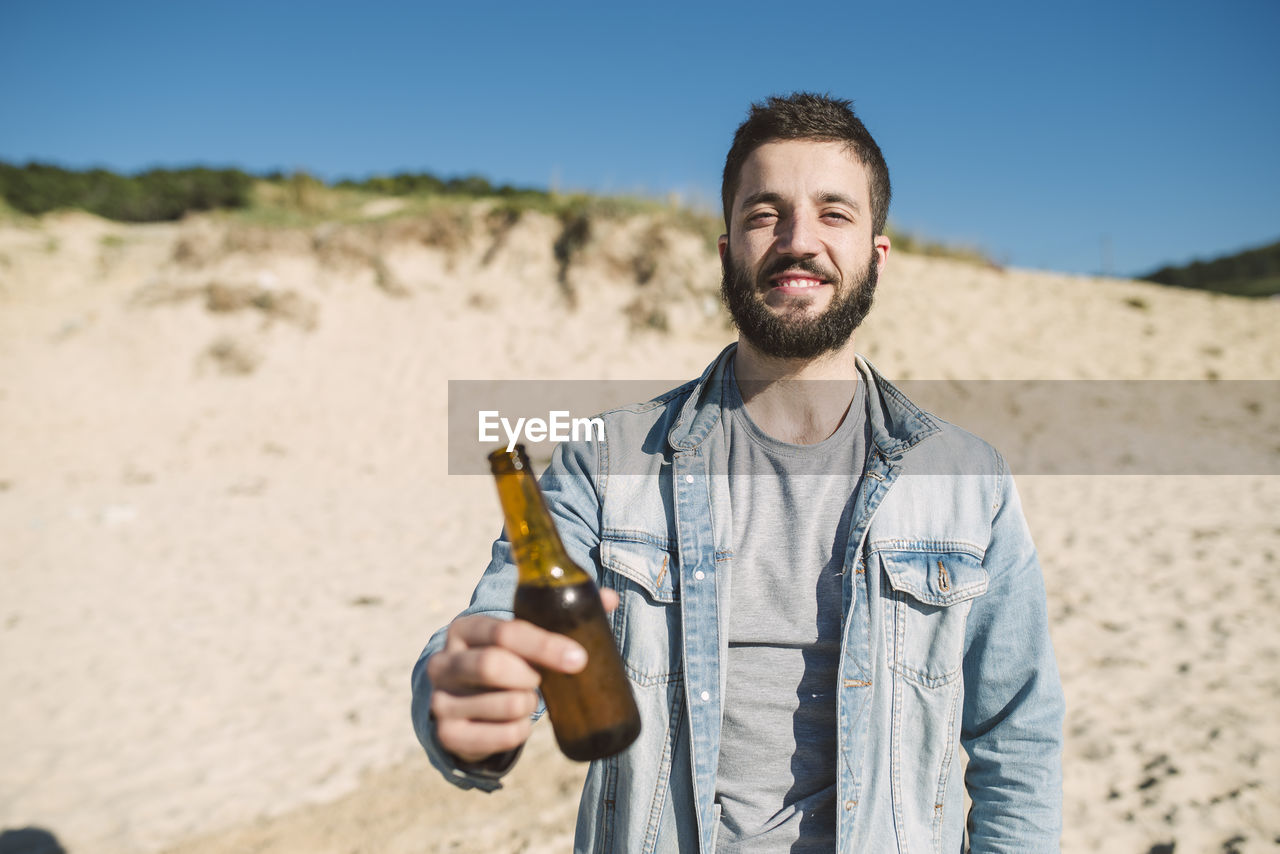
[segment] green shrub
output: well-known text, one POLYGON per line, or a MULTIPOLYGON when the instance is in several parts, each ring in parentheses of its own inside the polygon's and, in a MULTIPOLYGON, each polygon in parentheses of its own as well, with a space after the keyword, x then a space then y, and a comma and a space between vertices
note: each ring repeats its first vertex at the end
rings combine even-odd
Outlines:
POLYGON ((0 194, 13 209, 32 215, 68 208, 79 208, 109 219, 133 222, 174 221, 189 212, 246 207, 249 203, 253 178, 238 169, 217 170, 200 167, 176 170, 155 169, 132 176, 125 176, 101 169, 74 171, 47 164, 31 163, 21 167, 0 162, 0 194))
POLYGON ((1198 260, 1181 267, 1167 266, 1143 276, 1146 280, 1173 286, 1206 290, 1241 296, 1267 296, 1280 293, 1280 241, 1268 245, 1207 261, 1198 260))
POLYGON ((377 175, 362 180, 344 179, 334 185, 339 188, 359 190, 384 195, 406 196, 411 195, 443 195, 473 197, 546 197, 546 191, 516 187, 506 184, 495 186, 486 178, 476 174, 443 179, 429 173, 397 173, 389 176, 377 175))

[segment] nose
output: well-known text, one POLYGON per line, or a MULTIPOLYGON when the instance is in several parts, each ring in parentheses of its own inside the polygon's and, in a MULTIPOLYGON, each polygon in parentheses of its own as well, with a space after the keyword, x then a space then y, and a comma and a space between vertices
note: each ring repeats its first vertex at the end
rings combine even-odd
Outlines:
POLYGON ((795 213, 781 221, 776 233, 777 249, 780 253, 801 257, 815 256, 820 250, 817 232, 817 223, 802 214, 795 213))

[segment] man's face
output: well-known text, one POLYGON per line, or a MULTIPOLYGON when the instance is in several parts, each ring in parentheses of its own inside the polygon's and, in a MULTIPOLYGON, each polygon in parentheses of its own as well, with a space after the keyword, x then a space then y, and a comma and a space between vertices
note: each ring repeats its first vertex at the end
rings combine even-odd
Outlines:
POLYGON ((878 274, 890 250, 887 237, 872 235, 868 173, 838 142, 774 141, 758 147, 744 162, 730 218, 730 233, 721 237, 719 245, 723 268, 722 295, 743 337, 764 354, 782 358, 811 358, 841 347, 869 311, 878 274))

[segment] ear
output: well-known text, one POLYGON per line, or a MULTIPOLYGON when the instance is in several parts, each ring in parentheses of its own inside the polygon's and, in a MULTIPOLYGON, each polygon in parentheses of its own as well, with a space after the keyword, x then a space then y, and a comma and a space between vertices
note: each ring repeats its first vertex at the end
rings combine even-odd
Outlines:
POLYGON ((877 235, 873 240, 873 251, 877 256, 877 267, 879 272, 883 272, 887 262, 891 247, 891 243, 890 238, 886 235, 877 235))
POLYGON ((717 240, 717 246, 722 265, 725 263, 729 239, 727 234, 721 234, 717 240))

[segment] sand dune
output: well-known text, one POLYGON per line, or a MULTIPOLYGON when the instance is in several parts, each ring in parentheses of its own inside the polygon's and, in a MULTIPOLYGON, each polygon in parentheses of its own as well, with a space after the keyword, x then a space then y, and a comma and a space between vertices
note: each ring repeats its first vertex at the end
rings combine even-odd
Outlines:
MULTIPOLYGON (((559 757, 541 730, 506 790, 491 797, 453 790, 421 757, 408 722, 408 672, 423 642, 464 604, 500 523, 491 484, 483 477, 449 475, 445 431, 449 379, 688 379, 733 338, 715 298, 719 263, 705 242, 654 215, 592 222, 590 238, 565 271, 553 248, 561 224, 534 213, 504 224, 479 206, 463 217, 408 218, 290 230, 255 227, 208 216, 170 225, 127 227, 76 214, 0 226, 0 679, 0 830, 47 830, 69 853, 567 851, 582 770, 559 757)), ((1087 474, 1053 475, 1033 466, 1017 478, 1043 559, 1068 701, 1065 852, 1259 852, 1280 846, 1280 521, 1280 401, 1261 383, 1214 435, 1239 436, 1260 456, 1251 475, 1159 475, 1098 465, 1087 474)), ((1130 282, 1008 270, 898 254, 892 257, 860 346, 886 375, 913 380, 1280 380, 1280 302, 1245 301, 1130 282)))

